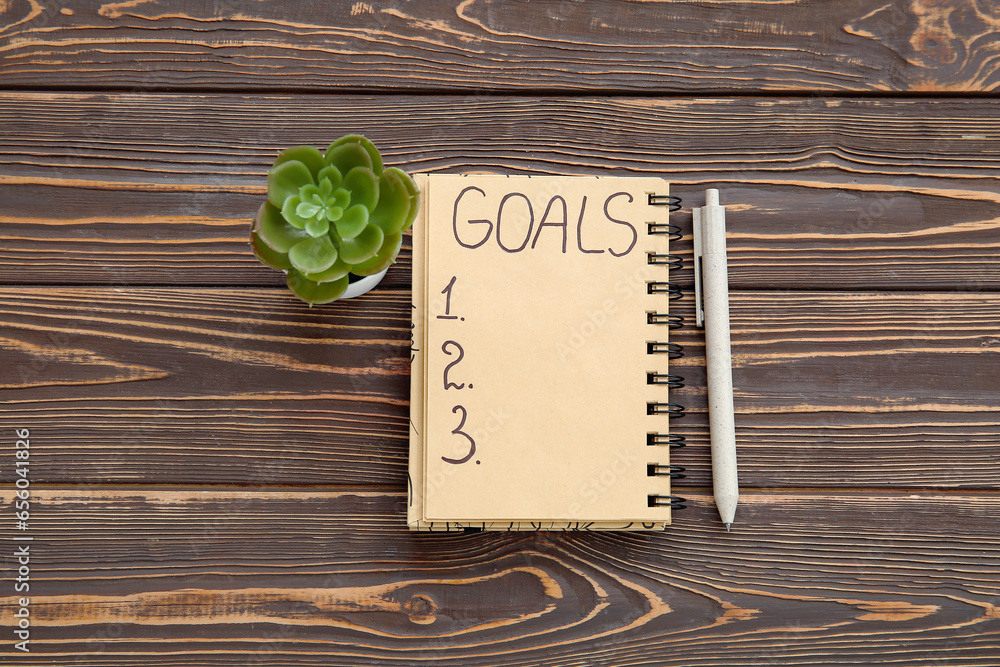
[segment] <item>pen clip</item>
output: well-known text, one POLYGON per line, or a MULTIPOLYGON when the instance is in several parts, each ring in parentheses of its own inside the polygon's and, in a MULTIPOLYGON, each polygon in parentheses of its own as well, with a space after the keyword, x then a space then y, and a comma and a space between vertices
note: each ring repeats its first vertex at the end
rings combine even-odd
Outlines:
POLYGON ((702 223, 701 219, 702 209, 698 207, 693 207, 693 214, 694 269, 695 291, 695 304, 696 326, 700 327, 704 326, 704 307, 703 300, 702 267, 703 248, 702 239, 702 223))

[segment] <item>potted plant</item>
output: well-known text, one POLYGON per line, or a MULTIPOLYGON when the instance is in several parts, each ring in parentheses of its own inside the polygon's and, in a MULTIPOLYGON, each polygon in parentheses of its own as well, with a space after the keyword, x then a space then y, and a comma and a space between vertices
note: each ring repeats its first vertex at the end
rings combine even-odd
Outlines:
POLYGON ((268 197, 256 214, 251 231, 251 246, 256 257, 264 264, 287 273, 286 285, 298 298, 312 306, 359 294, 375 286, 396 258, 402 244, 402 234, 412 223, 417 213, 419 193, 413 179, 396 167, 384 168, 380 154, 371 141, 360 135, 347 135, 330 144, 324 154, 312 146, 294 146, 281 152, 268 173, 268 197), (352 283, 362 286, 348 292, 352 283))

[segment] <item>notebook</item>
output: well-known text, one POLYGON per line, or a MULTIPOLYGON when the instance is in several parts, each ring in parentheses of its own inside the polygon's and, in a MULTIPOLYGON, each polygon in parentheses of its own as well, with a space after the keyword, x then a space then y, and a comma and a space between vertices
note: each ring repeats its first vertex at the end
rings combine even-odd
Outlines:
POLYGON ((668 220, 668 210, 680 208, 663 178, 643 177, 527 176, 418 174, 413 177, 421 191, 420 211, 413 225, 413 283, 408 524, 414 530, 663 530, 682 501, 671 492, 671 480, 681 469, 670 464, 670 449, 683 445, 683 438, 669 433, 669 419, 683 412, 668 396, 682 381, 668 370, 668 361, 682 353, 667 335, 682 319, 668 312, 669 301, 681 293, 668 279, 668 270, 679 266, 680 258, 669 253, 669 240, 680 236, 668 220))

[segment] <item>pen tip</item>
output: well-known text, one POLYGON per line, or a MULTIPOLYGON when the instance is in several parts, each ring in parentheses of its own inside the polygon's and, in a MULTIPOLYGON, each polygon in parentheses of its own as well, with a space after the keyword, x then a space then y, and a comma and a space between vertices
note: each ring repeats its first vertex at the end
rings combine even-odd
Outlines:
POLYGON ((730 532, 731 527, 731 523, 726 523, 725 526, 727 530, 727 532, 730 532))

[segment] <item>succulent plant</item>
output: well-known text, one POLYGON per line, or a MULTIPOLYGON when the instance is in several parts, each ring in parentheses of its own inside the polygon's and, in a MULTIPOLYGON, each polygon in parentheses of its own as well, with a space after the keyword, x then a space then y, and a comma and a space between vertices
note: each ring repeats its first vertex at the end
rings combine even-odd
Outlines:
POLYGON ((349 275, 366 276, 380 273, 394 262, 401 246, 402 234, 412 223, 417 213, 418 191, 412 179, 399 168, 384 168, 380 153, 370 141, 361 135, 347 135, 333 142, 323 154, 313 146, 294 146, 280 153, 268 174, 268 199, 259 209, 252 226, 251 243, 254 254, 264 264, 287 273, 287 285, 296 296, 310 305, 328 303, 342 296, 349 282, 349 275))

